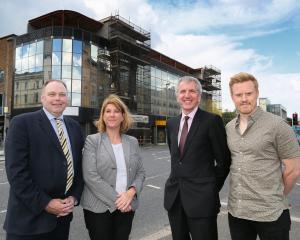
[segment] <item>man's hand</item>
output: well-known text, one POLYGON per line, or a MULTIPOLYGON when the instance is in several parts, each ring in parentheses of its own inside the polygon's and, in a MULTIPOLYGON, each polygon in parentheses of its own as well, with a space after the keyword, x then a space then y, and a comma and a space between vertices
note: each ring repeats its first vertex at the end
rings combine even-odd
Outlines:
POLYGON ((49 213, 56 215, 58 217, 66 216, 72 212, 74 208, 75 202, 76 202, 74 197, 72 196, 67 197, 69 198, 61 199, 52 199, 47 205, 45 210, 49 213))

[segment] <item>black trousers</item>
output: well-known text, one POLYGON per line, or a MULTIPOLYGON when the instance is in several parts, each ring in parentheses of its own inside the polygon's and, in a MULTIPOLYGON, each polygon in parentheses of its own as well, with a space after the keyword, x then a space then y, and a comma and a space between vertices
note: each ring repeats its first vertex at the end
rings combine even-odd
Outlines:
POLYGON ((112 213, 108 211, 104 213, 95 213, 88 210, 84 209, 84 217, 87 230, 88 228, 89 235, 91 240, 128 240, 131 231, 133 218, 134 216, 134 211, 123 213, 117 210, 112 213))
POLYGON ((52 231, 48 233, 39 234, 35 235, 18 235, 7 233, 6 240, 55 240, 68 240, 69 236, 70 222, 70 218, 68 217, 60 217, 58 219, 56 228, 52 231))
POLYGON ((266 222, 261 222, 248 220, 237 218, 232 216, 229 212, 228 217, 230 232, 232 240, 256 240, 258 235, 260 240, 289 240, 289 234, 291 223, 290 214, 288 209, 284 210, 280 217, 276 221, 266 222))
POLYGON ((191 240, 189 239, 197 240, 218 240, 217 223, 217 216, 213 217, 205 218, 189 218, 186 214, 184 210, 181 201, 179 193, 172 207, 168 212, 168 215, 172 233, 172 240, 191 240))

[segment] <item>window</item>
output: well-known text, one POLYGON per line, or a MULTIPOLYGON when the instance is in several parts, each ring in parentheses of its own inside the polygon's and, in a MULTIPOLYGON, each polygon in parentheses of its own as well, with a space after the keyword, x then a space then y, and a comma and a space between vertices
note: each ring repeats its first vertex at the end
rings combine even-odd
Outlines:
POLYGON ((1 70, 0 68, 0 82, 3 82, 4 80, 4 70, 1 70))

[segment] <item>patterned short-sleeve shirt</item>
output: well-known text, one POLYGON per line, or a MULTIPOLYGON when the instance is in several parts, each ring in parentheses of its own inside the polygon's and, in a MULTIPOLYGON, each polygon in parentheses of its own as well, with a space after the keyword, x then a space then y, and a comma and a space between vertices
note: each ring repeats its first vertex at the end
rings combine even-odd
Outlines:
POLYGON ((288 202, 286 197, 283 193, 284 187, 282 176, 282 160, 298 157, 300 156, 300 148, 294 133, 290 126, 281 118, 268 112, 264 112, 261 108, 257 107, 256 111, 249 117, 247 127, 241 136, 239 129, 239 116, 227 124, 226 128, 228 145, 231 152, 232 161, 230 171, 230 189, 228 201, 228 209, 231 214, 236 217, 250 220, 261 221, 276 221, 284 209, 288 209, 288 202))

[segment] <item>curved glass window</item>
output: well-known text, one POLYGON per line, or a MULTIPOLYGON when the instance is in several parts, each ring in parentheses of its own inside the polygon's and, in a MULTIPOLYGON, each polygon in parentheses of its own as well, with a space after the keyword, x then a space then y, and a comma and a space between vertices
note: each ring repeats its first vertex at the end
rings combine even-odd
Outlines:
POLYGON ((61 52, 61 50, 62 40, 60 39, 53 39, 52 50, 54 52, 61 52))
POLYGON ((60 79, 66 83, 68 91, 68 96, 70 100, 70 104, 73 106, 81 106, 81 89, 82 69, 81 71, 82 63, 82 42, 77 40, 67 39, 60 39, 56 38, 52 40, 52 79, 60 79))
POLYGON ((61 52, 53 52, 52 55, 52 65, 61 65, 61 52))
POLYGON ((82 51, 82 42, 77 40, 73 40, 73 53, 76 53, 81 55, 82 51))
POLYGON ((67 52, 63 52, 62 55, 62 65, 72 65, 72 53, 67 52))

